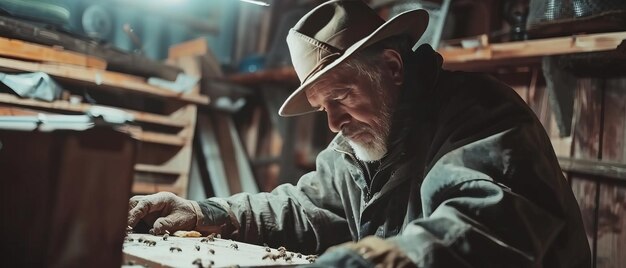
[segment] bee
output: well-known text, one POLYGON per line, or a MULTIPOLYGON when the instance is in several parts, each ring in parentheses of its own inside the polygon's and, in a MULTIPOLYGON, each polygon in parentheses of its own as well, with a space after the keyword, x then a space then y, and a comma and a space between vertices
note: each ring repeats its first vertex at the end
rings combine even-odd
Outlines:
POLYGON ((215 240, 215 234, 213 233, 209 235, 208 235, 206 239, 209 241, 214 242, 215 240))
POLYGON ((138 237, 138 242, 142 243, 144 240, 143 236, 142 238, 141 236, 139 239, 138 237))
POLYGON ((232 243, 231 242, 230 247, 236 250, 238 250, 238 245, 236 243, 232 243))
POLYGON ((213 255, 215 254, 215 251, 213 249, 209 249, 209 253, 213 255))
POLYGON ((265 247, 265 251, 267 252, 271 252, 271 249, 269 247, 265 247))
POLYGON ((316 255, 309 255, 306 257, 306 261, 307 260, 311 263, 315 262, 315 260, 316 260, 318 256, 316 255))
POLYGON ((298 253, 297 256, 297 258, 302 258, 302 254, 300 253, 298 253))
POLYGON ((192 263, 193 265, 197 265, 200 268, 202 268, 203 267, 202 262, 203 261, 199 258, 195 259, 192 263))
POLYGON ((195 249, 198 251, 200 251, 200 246, 199 245, 195 245, 195 249))
POLYGON ((204 238, 199 241, 202 243, 208 243, 209 240, 206 238, 204 238))
POLYGON ((167 241, 169 236, 169 234, 164 234, 162 238, 164 241, 167 241))
POLYGON ((134 242, 134 239, 133 238, 125 237, 124 241, 127 242, 134 242))
POLYGON ((169 251, 170 249, 170 252, 178 251, 176 252, 182 252, 182 249, 178 247, 170 247, 169 251))
POLYGON ((280 247, 276 250, 283 252, 287 251, 286 250, 286 248, 282 246, 280 247))
POLYGON ((147 245, 148 246, 155 246, 157 244, 156 241, 151 240, 147 239, 143 240, 143 243, 147 245))
POLYGON ((291 261, 292 259, 292 257, 290 256, 285 256, 284 259, 286 261, 291 261))

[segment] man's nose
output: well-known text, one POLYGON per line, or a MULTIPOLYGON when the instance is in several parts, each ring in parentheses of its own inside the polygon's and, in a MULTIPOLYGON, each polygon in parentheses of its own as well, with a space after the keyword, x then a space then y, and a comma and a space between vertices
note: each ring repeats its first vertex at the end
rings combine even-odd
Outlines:
POLYGON ((327 108, 326 113, 327 113, 328 125, 330 130, 335 133, 339 132, 342 129, 343 125, 349 122, 350 118, 349 114, 344 111, 340 109, 334 108, 327 108))

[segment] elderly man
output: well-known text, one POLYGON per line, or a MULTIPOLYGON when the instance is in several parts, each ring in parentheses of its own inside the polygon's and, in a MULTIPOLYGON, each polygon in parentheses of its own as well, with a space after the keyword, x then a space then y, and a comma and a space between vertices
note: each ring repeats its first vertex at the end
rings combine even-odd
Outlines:
POLYGON ((560 169, 548 137, 533 113, 512 89, 484 75, 445 71, 441 69, 442 58, 427 45, 411 50, 426 28, 428 17, 424 10, 407 11, 385 22, 363 2, 342 0, 324 3, 305 15, 291 30, 287 39, 293 63, 302 85, 281 106, 280 115, 289 116, 317 111, 326 113, 330 130, 340 133, 317 158, 316 170, 303 176, 296 185, 282 185, 269 193, 251 194, 243 193, 227 198, 213 198, 198 202, 186 200, 166 193, 134 198, 130 201, 129 223, 134 226, 140 219, 147 220, 156 234, 181 229, 218 232, 227 237, 253 243, 264 243, 307 252, 322 252, 331 246, 341 244, 324 253, 317 263, 322 266, 365 267, 380 265, 390 267, 589 267, 590 253, 577 203, 560 169))

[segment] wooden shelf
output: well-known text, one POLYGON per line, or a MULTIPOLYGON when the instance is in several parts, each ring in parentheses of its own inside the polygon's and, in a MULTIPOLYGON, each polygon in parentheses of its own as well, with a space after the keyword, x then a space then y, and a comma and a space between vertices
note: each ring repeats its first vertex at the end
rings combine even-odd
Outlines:
POLYGON ((169 167, 161 166, 157 165, 141 164, 136 164, 135 166, 135 170, 139 172, 149 173, 153 173, 169 175, 178 175, 185 174, 188 172, 182 172, 178 170, 175 170, 169 167))
MULTIPOLYGON (((613 33, 604 33, 551 38, 494 44, 490 44, 477 48, 454 48, 442 49, 438 51, 444 58, 444 68, 454 70, 485 71, 490 71, 507 66, 527 66, 540 64, 542 56, 615 50, 626 38, 626 32, 615 32, 613 33)), ((227 81, 243 85, 254 85, 262 83, 299 83, 294 68, 289 66, 275 69, 270 69, 252 73, 229 75, 227 81)))
POLYGON ((165 191, 174 193, 180 195, 183 191, 178 187, 171 185, 151 182, 135 181, 132 186, 132 192, 142 194, 150 194, 157 193, 161 191, 165 191))
POLYGON ((187 143, 187 138, 176 135, 166 134, 154 132, 145 131, 141 131, 141 132, 134 134, 134 137, 143 142, 161 144, 175 146, 183 146, 187 143))
MULTIPOLYGON (((0 103, 33 108, 41 108, 61 111, 86 113, 93 105, 82 103, 76 104, 72 104, 67 101, 59 101, 47 102, 30 99, 23 99, 13 95, 5 93, 0 93, 0 103)), ((132 115, 136 121, 178 128, 184 128, 188 123, 173 119, 167 116, 118 108, 116 107, 104 106, 102 107, 112 108, 124 111, 132 115)))
POLYGON ((444 67, 448 69, 459 70, 484 70, 490 67, 495 68, 503 66, 509 66, 535 64, 540 63, 541 57, 545 56, 591 52, 606 51, 615 50, 626 38, 626 32, 616 32, 612 33, 604 33, 551 38, 494 44, 490 44, 475 48, 450 48, 438 50, 444 58, 444 67))
POLYGON ((54 62, 95 68, 105 70, 108 63, 105 60, 91 56, 65 50, 59 47, 53 47, 29 43, 24 41, 0 37, 0 55, 9 57, 45 62, 54 62))
POLYGON ((93 87, 103 88, 125 92, 131 92, 195 104, 208 104, 209 100, 207 96, 196 94, 182 94, 148 84, 141 77, 115 72, 92 68, 58 64, 30 62, 19 60, 4 58, 0 58, 0 70, 14 72, 44 72, 58 79, 93 87))

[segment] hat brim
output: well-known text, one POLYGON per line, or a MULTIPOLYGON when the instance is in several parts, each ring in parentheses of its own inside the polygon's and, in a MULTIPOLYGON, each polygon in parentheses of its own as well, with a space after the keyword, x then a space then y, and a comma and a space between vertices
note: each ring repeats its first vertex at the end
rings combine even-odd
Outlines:
POLYGON ((295 116, 310 113, 317 110, 311 106, 306 97, 305 90, 315 81, 329 71, 343 62, 354 53, 377 42, 389 37, 402 34, 408 34, 413 37, 416 43, 423 34, 428 26, 428 13, 424 10, 415 10, 407 11, 397 15, 386 22, 368 36, 360 40, 345 50, 344 54, 328 65, 304 81, 284 102, 279 111, 279 115, 284 117, 295 116))

